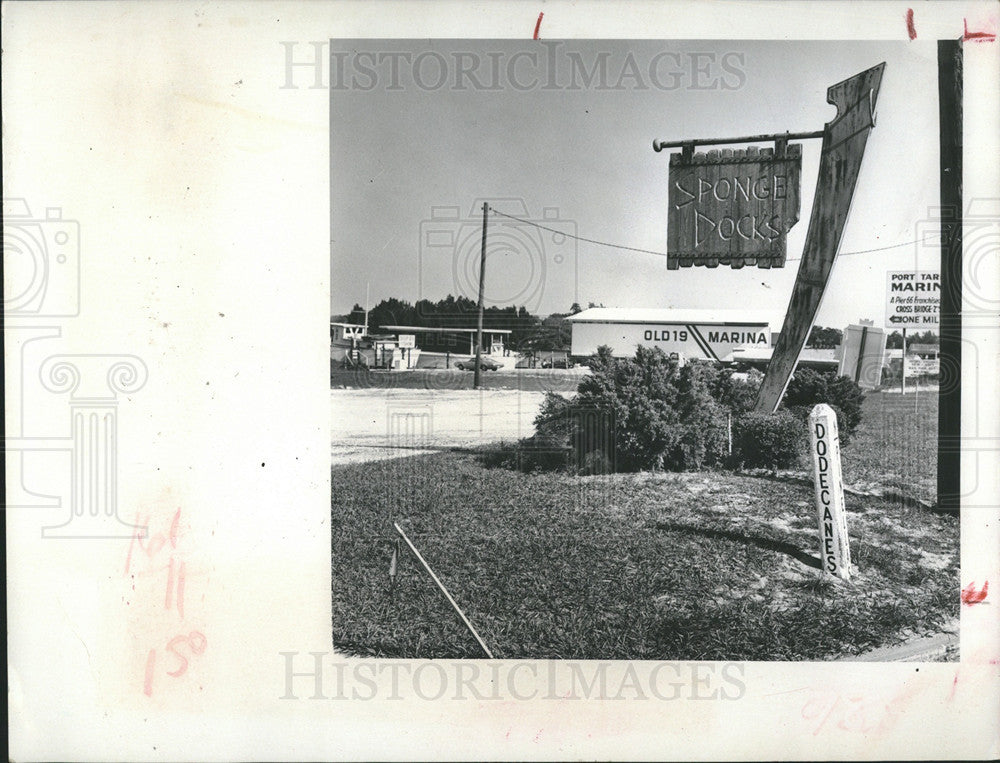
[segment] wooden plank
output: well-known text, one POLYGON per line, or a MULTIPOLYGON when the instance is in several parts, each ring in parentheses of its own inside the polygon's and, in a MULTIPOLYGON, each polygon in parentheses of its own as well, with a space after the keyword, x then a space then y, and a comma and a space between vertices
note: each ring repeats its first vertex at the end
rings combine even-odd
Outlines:
POLYGON ((786 256, 786 240, 788 231, 800 218, 801 145, 787 146, 779 157, 772 148, 725 149, 690 155, 674 154, 670 157, 668 204, 668 269, 698 265, 714 268, 721 264, 737 268, 755 264, 759 267, 783 267, 786 256))
POLYGON ((772 412, 777 409, 807 339, 820 305, 846 225, 869 133, 875 124, 874 112, 885 64, 882 63, 827 89, 827 101, 838 108, 837 116, 825 126, 816 192, 802 257, 783 325, 755 405, 757 412, 772 412))

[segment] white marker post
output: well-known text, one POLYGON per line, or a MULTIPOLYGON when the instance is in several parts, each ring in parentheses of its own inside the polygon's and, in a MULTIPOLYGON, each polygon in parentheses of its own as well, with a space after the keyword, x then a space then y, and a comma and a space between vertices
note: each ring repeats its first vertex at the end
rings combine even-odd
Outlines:
POLYGON ((836 415, 832 408, 824 403, 813 408, 809 418, 811 447, 814 471, 816 502, 819 522, 822 569, 824 573, 834 575, 846 580, 850 579, 850 553, 845 511, 838 427, 836 415))

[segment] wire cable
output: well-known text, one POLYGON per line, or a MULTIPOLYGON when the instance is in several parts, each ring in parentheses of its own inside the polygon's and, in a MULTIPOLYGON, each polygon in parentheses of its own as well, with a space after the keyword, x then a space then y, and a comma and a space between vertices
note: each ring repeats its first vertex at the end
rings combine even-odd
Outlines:
MULTIPOLYGON (((488 207, 490 211, 497 215, 556 234, 584 242, 621 250, 650 254, 662 257, 667 257, 667 253, 611 243, 579 236, 552 228, 533 221, 523 219, 501 212, 492 207, 488 207)), ((848 256, 878 252, 926 242, 927 238, 923 238, 880 247, 849 252, 841 252, 837 256, 848 256)), ((785 262, 799 261, 802 257, 788 257, 785 262)))

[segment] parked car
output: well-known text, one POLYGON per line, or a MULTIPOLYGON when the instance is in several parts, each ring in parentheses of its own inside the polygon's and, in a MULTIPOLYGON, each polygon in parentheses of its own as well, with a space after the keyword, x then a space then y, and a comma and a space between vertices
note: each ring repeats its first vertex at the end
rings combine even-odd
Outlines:
POLYGON ((557 358, 543 359, 541 366, 543 369, 558 368, 568 369, 574 367, 574 363, 567 357, 557 358))
MULTIPOLYGON (((502 367, 495 361, 489 358, 483 357, 480 362, 480 368, 483 370, 497 370, 502 367)), ((455 367, 462 370, 474 371, 476 364, 474 358, 457 362, 455 367)))

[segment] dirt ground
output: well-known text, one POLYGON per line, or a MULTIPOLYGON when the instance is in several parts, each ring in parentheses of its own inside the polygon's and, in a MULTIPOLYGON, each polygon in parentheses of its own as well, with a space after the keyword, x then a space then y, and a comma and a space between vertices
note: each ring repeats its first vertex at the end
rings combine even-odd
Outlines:
POLYGON ((530 436, 533 432, 533 421, 544 397, 544 392, 511 390, 343 389, 331 390, 331 457, 333 465, 414 455, 424 451, 421 445, 432 449, 455 446, 470 447, 498 441, 530 436))

